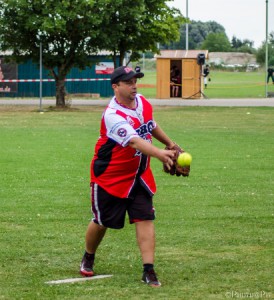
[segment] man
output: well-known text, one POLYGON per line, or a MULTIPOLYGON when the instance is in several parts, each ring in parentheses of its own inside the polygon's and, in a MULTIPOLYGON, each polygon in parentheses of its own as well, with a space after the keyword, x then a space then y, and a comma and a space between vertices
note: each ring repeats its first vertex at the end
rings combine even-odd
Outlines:
POLYGON ((157 278, 154 268, 155 237, 153 220, 155 219, 152 197, 156 190, 156 186, 150 166, 150 156, 158 158, 164 164, 164 168, 169 170, 173 168, 174 150, 160 149, 152 145, 152 136, 171 149, 174 147, 174 143, 154 121, 152 107, 150 103, 141 95, 137 94, 136 81, 145 75, 139 71, 135 72, 127 67, 122 66, 114 70, 111 76, 111 83, 115 95, 104 111, 101 122, 100 136, 95 147, 95 153, 91 163, 91 191, 93 218, 88 226, 86 234, 86 250, 81 263, 80 272, 83 276, 94 276, 93 268, 96 251, 106 232, 107 228, 119 229, 123 228, 126 212, 129 216, 130 223, 136 225, 136 235, 141 254, 144 269, 142 280, 153 288, 161 285, 157 278))
POLYGON ((270 67, 269 67, 267 71, 268 73, 267 79, 267 83, 269 83, 269 80, 271 77, 273 85, 274 83, 274 68, 270 67))
POLYGON ((207 84, 208 80, 207 78, 210 72, 209 67, 209 65, 207 64, 204 69, 203 71, 204 83, 205 88, 207 88, 207 84))
POLYGON ((177 97, 179 96, 179 92, 181 83, 181 76, 180 71, 177 66, 174 66, 171 73, 171 82, 172 94, 171 92, 172 97, 177 97))

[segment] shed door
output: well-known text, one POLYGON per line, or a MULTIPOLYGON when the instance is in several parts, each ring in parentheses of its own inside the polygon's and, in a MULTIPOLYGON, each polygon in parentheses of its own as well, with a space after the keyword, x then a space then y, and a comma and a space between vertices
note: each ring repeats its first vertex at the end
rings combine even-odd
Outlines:
POLYGON ((157 59, 157 98, 162 99, 166 99, 170 98, 170 60, 168 59, 157 59))
POLYGON ((200 98, 201 96, 201 92, 200 94, 201 88, 201 80, 200 67, 197 63, 196 59, 183 59, 182 62, 182 98, 200 98))

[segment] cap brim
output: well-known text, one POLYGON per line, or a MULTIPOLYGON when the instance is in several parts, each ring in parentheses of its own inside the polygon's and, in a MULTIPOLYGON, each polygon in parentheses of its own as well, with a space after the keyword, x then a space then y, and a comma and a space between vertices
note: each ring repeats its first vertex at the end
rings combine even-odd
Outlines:
POLYGON ((135 73, 135 72, 132 71, 132 72, 128 74, 124 74, 113 79, 111 81, 112 84, 117 83, 120 81, 127 81, 132 79, 133 78, 140 78, 144 77, 144 73, 140 72, 135 73))

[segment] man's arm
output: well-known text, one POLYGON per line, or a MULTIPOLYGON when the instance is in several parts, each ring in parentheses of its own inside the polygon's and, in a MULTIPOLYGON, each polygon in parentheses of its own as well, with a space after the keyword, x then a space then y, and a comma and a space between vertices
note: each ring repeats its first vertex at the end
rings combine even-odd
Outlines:
POLYGON ((155 127, 152 131, 152 136, 158 140, 160 142, 170 148, 172 148, 175 144, 167 135, 161 128, 157 123, 156 129, 155 127))
POLYGON ((140 151, 141 152, 146 155, 154 157, 158 159, 165 164, 165 165, 169 170, 173 164, 173 159, 175 154, 173 150, 168 150, 160 149, 148 142, 139 137, 132 137, 129 143, 129 146, 140 151))

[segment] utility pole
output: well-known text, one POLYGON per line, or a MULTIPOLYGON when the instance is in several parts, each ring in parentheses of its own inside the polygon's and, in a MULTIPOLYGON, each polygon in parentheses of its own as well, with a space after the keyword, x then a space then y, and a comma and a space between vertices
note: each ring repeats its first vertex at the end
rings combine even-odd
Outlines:
POLYGON ((267 73, 268 67, 268 0, 266 0, 266 36, 265 53, 265 76, 266 74, 265 79, 265 96, 267 99, 268 95, 268 90, 267 77, 268 71, 267 73))
POLYGON ((40 102, 39 111, 42 112, 43 112, 42 105, 42 42, 40 42, 40 87, 39 85, 40 91, 40 102))
MULTIPOLYGON (((189 26, 188 21, 187 19, 186 28, 186 49, 187 51, 189 47, 188 34, 188 24, 189 26)), ((186 0, 186 17, 188 20, 188 0, 186 0)))

